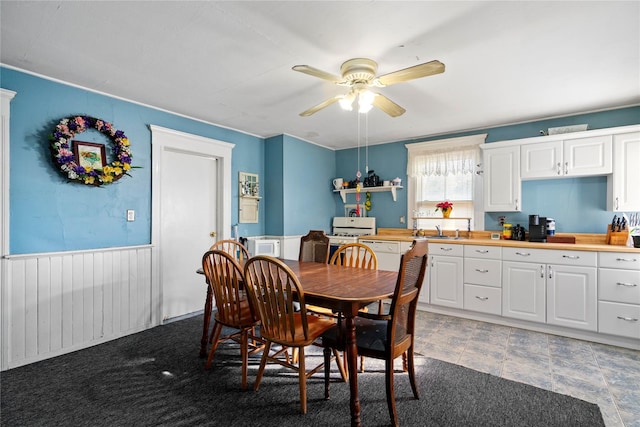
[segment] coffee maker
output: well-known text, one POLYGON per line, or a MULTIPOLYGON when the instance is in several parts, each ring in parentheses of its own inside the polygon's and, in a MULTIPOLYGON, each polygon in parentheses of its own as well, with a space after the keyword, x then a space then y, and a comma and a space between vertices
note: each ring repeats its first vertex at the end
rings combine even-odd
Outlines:
POLYGON ((541 217, 537 215, 529 215, 529 242, 546 242, 547 236, 547 224, 546 217, 541 217))

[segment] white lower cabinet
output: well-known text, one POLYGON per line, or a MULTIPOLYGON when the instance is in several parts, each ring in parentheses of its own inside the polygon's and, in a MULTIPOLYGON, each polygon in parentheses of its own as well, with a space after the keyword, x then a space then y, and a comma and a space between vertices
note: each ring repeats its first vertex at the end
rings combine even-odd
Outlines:
POLYGON ((554 326, 640 340, 640 252, 599 252, 570 250, 453 244, 430 242, 429 247, 428 280, 428 300, 421 300, 433 305, 477 312, 554 326))
POLYGON ((597 331, 597 308, 596 267, 586 267, 559 265, 551 265, 546 266, 547 284, 547 323, 562 326, 593 331, 597 331))
POLYGON ((431 243, 429 245, 429 276, 430 304, 456 308, 463 308, 463 245, 431 243))
POLYGON ((503 248, 503 297, 502 312, 503 316, 593 331, 597 331, 596 254, 590 252, 517 248, 503 248))
POLYGON ((507 317, 545 323, 546 319, 546 282, 544 276, 544 265, 540 264, 508 261, 503 261, 502 306, 502 315, 507 317))
POLYGON ((598 332, 631 338, 640 339, 640 254, 626 253, 599 253, 598 290, 598 332))

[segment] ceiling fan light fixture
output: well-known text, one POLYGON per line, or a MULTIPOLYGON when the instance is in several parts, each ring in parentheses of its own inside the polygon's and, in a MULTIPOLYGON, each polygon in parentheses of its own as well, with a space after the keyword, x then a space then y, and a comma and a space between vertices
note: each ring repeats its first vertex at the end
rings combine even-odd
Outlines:
POLYGON ((372 109, 373 105, 373 101, 375 97, 375 94, 367 90, 364 90, 359 93, 358 99, 359 109, 359 113, 368 113, 372 109))
POLYGON ((342 97, 339 101, 339 103, 342 109, 347 111, 351 111, 353 110, 352 105, 354 101, 356 96, 354 92, 352 91, 346 95, 342 97))

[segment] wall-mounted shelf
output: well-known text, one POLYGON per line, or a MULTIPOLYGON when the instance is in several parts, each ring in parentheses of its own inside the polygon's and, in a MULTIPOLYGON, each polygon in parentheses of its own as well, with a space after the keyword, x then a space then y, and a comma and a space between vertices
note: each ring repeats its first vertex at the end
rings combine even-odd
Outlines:
MULTIPOLYGON (((397 189, 402 189, 402 186, 378 186, 376 187, 363 187, 360 191, 361 193, 372 192, 391 192, 394 203, 397 199, 396 194, 397 189)), ((343 203, 346 203, 346 194, 356 193, 356 188, 346 188, 348 189, 333 190, 334 193, 340 193, 343 203)))
POLYGON ((471 222, 472 218, 468 217, 451 217, 447 218, 435 216, 431 216, 433 217, 412 217, 413 222, 414 221, 423 220, 428 220, 449 221, 458 221, 463 220, 467 221, 467 231, 471 231, 471 222))

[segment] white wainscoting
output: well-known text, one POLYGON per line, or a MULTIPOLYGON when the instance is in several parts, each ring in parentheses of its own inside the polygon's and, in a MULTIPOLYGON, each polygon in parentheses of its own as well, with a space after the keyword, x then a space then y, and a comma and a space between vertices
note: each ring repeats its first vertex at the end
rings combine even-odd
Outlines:
POLYGON ((0 368, 5 370, 95 345, 143 330, 153 326, 152 313, 157 295, 152 295, 151 269, 152 249, 150 245, 141 246, 43 254, 6 256, 2 261, 7 280, 2 290, 2 358, 0 368))

